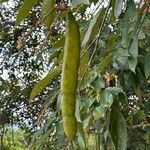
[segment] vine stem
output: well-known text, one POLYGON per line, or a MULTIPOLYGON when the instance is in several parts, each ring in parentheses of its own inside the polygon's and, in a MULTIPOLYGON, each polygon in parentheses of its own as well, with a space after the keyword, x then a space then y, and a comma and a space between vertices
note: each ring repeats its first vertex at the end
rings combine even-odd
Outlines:
POLYGON ((102 21, 101 25, 100 25, 98 33, 96 37, 90 44, 87 49, 89 49, 94 42, 96 41, 96 44, 94 48, 93 52, 87 65, 85 70, 81 79, 81 82, 79 84, 79 89, 81 85, 84 77, 85 77, 85 75, 90 65, 96 51, 98 44, 100 35, 102 31, 103 26, 108 13, 110 7, 111 1, 112 0, 110 0, 105 13, 103 18, 102 21))

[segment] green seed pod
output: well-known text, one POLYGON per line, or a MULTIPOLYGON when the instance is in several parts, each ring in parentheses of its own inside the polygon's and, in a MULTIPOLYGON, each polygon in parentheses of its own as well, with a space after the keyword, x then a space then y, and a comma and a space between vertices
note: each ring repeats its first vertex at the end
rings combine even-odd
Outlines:
POLYGON ((73 140, 76 135, 77 131, 77 122, 75 116, 66 116, 64 117, 63 118, 63 124, 65 133, 68 138, 68 139, 73 140))
POLYGON ((63 119, 64 131, 67 137, 71 140, 75 137, 77 130, 77 122, 75 116, 75 108, 76 104, 75 100, 76 96, 76 91, 78 79, 79 57, 80 59, 80 37, 79 28, 74 16, 73 16, 71 12, 70 11, 67 13, 66 26, 66 34, 64 52, 63 65, 62 69, 61 82, 61 106, 63 119))

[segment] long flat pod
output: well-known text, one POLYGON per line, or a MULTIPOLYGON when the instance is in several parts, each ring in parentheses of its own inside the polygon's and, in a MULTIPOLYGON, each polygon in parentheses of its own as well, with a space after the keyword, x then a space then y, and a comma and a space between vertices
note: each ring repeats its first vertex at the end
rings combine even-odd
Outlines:
POLYGON ((76 96, 76 92, 78 76, 79 61, 80 55, 80 37, 79 28, 74 16, 73 15, 70 11, 67 12, 66 23, 66 33, 64 50, 64 54, 62 71, 61 80, 61 106, 63 119, 64 131, 67 137, 71 140, 75 137, 77 130, 77 124, 75 116, 75 107, 76 103, 75 100, 76 96))

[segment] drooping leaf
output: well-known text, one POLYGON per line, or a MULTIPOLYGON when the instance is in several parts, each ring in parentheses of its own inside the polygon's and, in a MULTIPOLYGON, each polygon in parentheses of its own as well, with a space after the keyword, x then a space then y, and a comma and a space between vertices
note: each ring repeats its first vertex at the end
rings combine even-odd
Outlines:
POLYGON ((114 101, 114 97, 117 95, 119 94, 117 93, 124 93, 122 89, 118 87, 109 87, 107 88, 106 88, 103 94, 102 98, 100 102, 100 104, 97 108, 96 106, 96 110, 102 118, 103 117, 104 117, 106 113, 106 112, 112 105, 114 101))
POLYGON ((30 99, 33 99, 34 98, 40 93, 49 85, 50 85, 54 78, 59 75, 60 71, 61 70, 55 70, 53 71, 46 75, 48 76, 45 77, 36 84, 32 90, 30 95, 30 99))
POLYGON ((85 35, 82 43, 82 47, 85 48, 86 46, 95 35, 97 32, 102 21, 103 16, 105 11, 104 7, 103 9, 102 9, 94 16, 93 17, 93 18, 90 22, 89 26, 85 35))
POLYGON ((78 136, 77 137, 79 138, 77 139, 79 144, 79 146, 80 149, 85 149, 86 147, 86 141, 85 134, 82 123, 78 122, 77 126, 78 124, 78 134, 77 132, 78 136))
POLYGON ((113 59, 113 55, 112 54, 108 54, 110 55, 106 56, 106 58, 102 60, 102 61, 97 67, 97 69, 99 73, 103 71, 112 61, 113 59))
POLYGON ((20 8, 17 15, 16 20, 15 26, 16 24, 16 26, 20 24, 21 20, 22 21, 28 16, 29 12, 33 6, 37 3, 38 0, 25 0, 21 7, 20 8))
POLYGON ((129 65, 129 67, 135 74, 135 69, 137 64, 138 50, 138 42, 137 38, 134 38, 133 43, 132 41, 131 45, 129 49, 129 55, 130 53, 131 57, 129 57, 129 63, 128 61, 129 65))
POLYGON ((129 27, 130 29, 129 22, 129 18, 126 18, 124 22, 124 25, 122 33, 122 42, 121 42, 123 47, 125 48, 129 48, 128 47, 130 43, 129 40, 130 42, 129 36, 128 38, 129 27))
POLYGON ((83 51, 84 52, 80 55, 82 56, 80 60, 79 69, 79 75, 78 76, 80 81, 81 79, 83 80, 86 80, 87 78, 88 68, 87 67, 89 60, 89 54, 87 50, 83 51), (81 78, 83 77, 83 76, 84 74, 84 79, 81 78))
POLYGON ((123 4, 123 0, 117 0, 115 1, 114 14, 116 18, 118 18, 122 11, 123 4))
POLYGON ((136 4, 134 0, 128 0, 127 2, 127 6, 125 14, 126 20, 128 18, 132 18, 136 17, 136 4))
POLYGON ((56 15, 55 4, 55 0, 44 0, 42 6, 41 11, 41 15, 43 23, 48 27, 50 27, 53 22, 55 19, 56 15))
POLYGON ((113 101, 113 95, 109 92, 105 91, 104 96, 104 101, 102 102, 103 106, 104 107, 108 108, 112 105, 113 101))
POLYGON ((76 106, 75 115, 78 122, 82 122, 81 119, 80 111, 81 103, 80 99, 77 99, 76 102, 76 106))
POLYGON ((126 10, 125 12, 123 21, 124 23, 123 22, 124 26, 122 32, 122 42, 121 42, 123 47, 127 49, 130 45, 130 38, 129 34, 131 30, 130 31, 131 27, 131 24, 133 27, 133 23, 137 22, 135 21, 137 17, 136 5, 135 4, 134 0, 129 0, 131 1, 127 1, 127 5, 126 10))
POLYGON ((89 129, 93 123, 93 113, 94 112, 90 111, 89 112, 83 115, 82 118, 83 122, 82 120, 83 128, 85 129, 89 129))
POLYGON ((117 106, 119 105, 113 105, 111 113, 110 125, 109 128, 111 135, 112 140, 115 146, 116 150, 126 150, 127 144, 127 130, 126 121, 121 112, 120 113, 117 106))
POLYGON ((72 3, 72 8, 74 8, 79 5, 82 4, 90 5, 88 4, 90 4, 89 0, 73 0, 72 3))
POLYGON ((108 48, 106 49, 111 50, 112 49, 116 41, 117 37, 115 36, 110 36, 108 40, 108 48))
POLYGON ((150 49, 147 53, 147 55, 145 57, 145 74, 146 78, 149 78, 150 76, 150 49))

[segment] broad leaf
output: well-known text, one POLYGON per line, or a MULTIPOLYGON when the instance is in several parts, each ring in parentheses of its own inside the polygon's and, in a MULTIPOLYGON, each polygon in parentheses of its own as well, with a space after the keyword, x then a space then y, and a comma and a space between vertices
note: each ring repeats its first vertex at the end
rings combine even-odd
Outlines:
POLYGON ((104 15, 105 9, 101 9, 96 15, 97 16, 93 16, 93 18, 90 22, 89 26, 85 35, 82 43, 82 47, 85 48, 86 46, 95 35, 97 32, 102 21, 102 19, 104 15))
POLYGON ((19 25, 21 21, 22 21, 28 16, 29 12, 34 5, 35 5, 38 0, 25 0, 18 12, 15 25, 19 25))
POLYGON ((56 10, 54 9, 55 5, 55 0, 44 0, 42 6, 41 11, 41 15, 43 23, 48 27, 50 27, 53 22, 54 22, 56 15, 56 10))
POLYGON ((52 71, 54 72, 51 72, 45 77, 36 84, 32 90, 30 95, 30 99, 33 99, 34 98, 40 93, 49 85, 50 85, 54 78, 59 75, 60 71, 56 70, 52 71))
POLYGON ((100 116, 100 117, 104 117, 106 113, 107 109, 101 105, 97 107, 96 106, 96 110, 100 116))
POLYGON ((116 18, 118 18, 122 11, 123 4, 123 0, 117 0, 115 1, 114 14, 116 18))
POLYGON ((90 4, 89 0, 73 0, 72 3, 72 8, 74 8, 79 5, 82 4, 90 5, 88 4, 90 4))
POLYGON ((93 123, 93 113, 94 112, 90 111, 89 112, 83 115, 82 118, 83 122, 82 120, 83 128, 85 129, 89 129, 93 123))
POLYGON ((113 95, 108 91, 104 91, 104 95, 100 103, 100 106, 96 107, 96 111, 98 112, 101 117, 104 117, 108 108, 110 108, 113 102, 113 95))
POLYGON ((119 105, 114 106, 116 105, 113 105, 111 113, 110 127, 109 128, 111 135, 112 140, 115 146, 116 150, 126 150, 127 144, 127 130, 126 121, 121 112, 120 113, 117 106, 119 105))
POLYGON ((132 41, 131 45, 129 49, 129 55, 130 53, 131 57, 129 57, 129 63, 128 61, 129 65, 129 67, 135 74, 135 69, 137 64, 138 50, 138 43, 137 38, 134 38, 133 43, 132 41))
POLYGON ((134 0, 128 0, 127 2, 127 6, 125 14, 126 20, 128 18, 132 18, 136 17, 136 12, 137 8, 136 10, 136 4, 134 0))
POLYGON ((105 89, 105 91, 110 92, 113 96, 113 97, 117 95, 119 94, 117 93, 123 93, 124 94, 123 90, 121 89, 123 88, 117 87, 109 87, 105 89))
POLYGON ((113 96, 109 91, 105 91, 104 94, 104 99, 102 103, 102 104, 104 108, 108 108, 112 105, 113 101, 113 96))
POLYGON ((95 89, 97 89, 99 91, 104 88, 105 88, 105 81, 103 77, 99 77, 95 82, 95 87, 94 85, 95 89))
POLYGON ((145 57, 145 74, 146 78, 149 78, 150 76, 150 49, 147 53, 147 55, 145 57))
POLYGON ((101 117, 104 117, 106 113, 107 109, 109 109, 112 105, 114 101, 114 97, 117 95, 119 94, 117 93, 124 93, 122 89, 118 87, 109 87, 107 88, 106 88, 103 94, 103 96, 100 102, 100 106, 96 107, 96 111, 98 112, 101 117))

